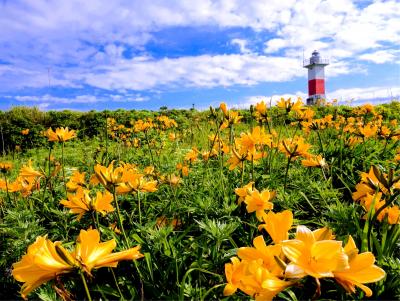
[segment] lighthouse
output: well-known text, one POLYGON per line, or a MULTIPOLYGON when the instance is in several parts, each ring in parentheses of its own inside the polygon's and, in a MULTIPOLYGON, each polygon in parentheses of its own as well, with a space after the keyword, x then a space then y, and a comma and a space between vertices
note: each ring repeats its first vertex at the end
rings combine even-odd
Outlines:
POLYGON ((324 70, 325 66, 329 65, 329 60, 325 58, 321 58, 318 51, 314 50, 311 57, 309 59, 305 59, 303 63, 303 67, 308 69, 308 93, 309 97, 307 99, 307 105, 311 105, 316 104, 318 99, 325 99, 325 81, 324 70))

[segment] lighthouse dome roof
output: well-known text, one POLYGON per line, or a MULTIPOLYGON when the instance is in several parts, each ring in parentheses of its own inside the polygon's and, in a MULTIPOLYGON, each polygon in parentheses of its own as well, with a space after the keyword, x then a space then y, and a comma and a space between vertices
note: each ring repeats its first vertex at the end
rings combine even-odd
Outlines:
POLYGON ((312 53, 312 56, 315 57, 319 57, 319 52, 316 50, 315 49, 312 53))

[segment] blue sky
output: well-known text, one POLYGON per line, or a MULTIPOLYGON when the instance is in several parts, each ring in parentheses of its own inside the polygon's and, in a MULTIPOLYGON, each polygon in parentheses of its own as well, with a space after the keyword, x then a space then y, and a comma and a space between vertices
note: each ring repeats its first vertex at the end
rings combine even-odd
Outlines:
POLYGON ((275 101, 281 97, 307 97, 307 72, 302 66, 303 53, 307 58, 315 48, 332 63, 326 68, 326 87, 328 99, 336 98, 344 102, 350 100, 356 103, 385 101, 392 97, 400 99, 400 1, 296 0, 210 0, 194 1, 160 0, 146 1, 70 0, 66 1, 38 0, 0 0, 0 109, 5 110, 17 105, 36 106, 43 110, 140 109, 157 109, 162 106, 170 108, 189 108, 193 104, 200 110, 225 100, 230 106, 246 107, 263 99, 275 101))

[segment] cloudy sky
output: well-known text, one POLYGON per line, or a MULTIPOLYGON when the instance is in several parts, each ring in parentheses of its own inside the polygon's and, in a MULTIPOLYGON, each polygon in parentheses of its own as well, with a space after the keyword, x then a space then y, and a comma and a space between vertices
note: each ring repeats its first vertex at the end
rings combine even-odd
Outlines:
POLYGON ((226 101, 229 105, 246 106, 259 100, 294 95, 306 97, 307 85, 307 72, 302 66, 303 55, 308 58, 315 48, 332 62, 326 69, 327 98, 336 98, 341 101, 372 102, 400 96, 400 1, 296 0, 154 0, 150 1, 134 0, 70 0, 66 1, 38 0, 0 0, 0 110, 17 105, 37 106, 45 110, 73 109, 78 110, 127 108, 132 109, 157 109, 162 106, 181 108, 195 107, 200 109, 226 101))

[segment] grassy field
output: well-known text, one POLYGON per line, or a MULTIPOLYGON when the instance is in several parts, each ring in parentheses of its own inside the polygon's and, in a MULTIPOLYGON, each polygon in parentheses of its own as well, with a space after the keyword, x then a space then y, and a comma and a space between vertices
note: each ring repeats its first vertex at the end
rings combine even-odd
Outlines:
POLYGON ((378 106, 366 105, 354 108, 329 104, 305 108, 300 102, 282 99, 275 108, 267 108, 263 102, 243 111, 230 109, 224 104, 209 111, 109 112, 100 116, 93 113, 70 115, 45 114, 34 110, 1 113, 3 156, 0 160, 0 238, 0 299, 30 298, 44 300, 96 300, 100 299, 175 300, 240 300, 244 299, 269 300, 273 299, 292 300, 317 299, 362 300, 369 296, 373 299, 391 300, 400 298, 400 261, 399 257, 400 131, 396 116, 400 116, 399 102, 378 106))

